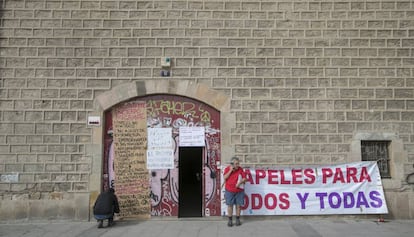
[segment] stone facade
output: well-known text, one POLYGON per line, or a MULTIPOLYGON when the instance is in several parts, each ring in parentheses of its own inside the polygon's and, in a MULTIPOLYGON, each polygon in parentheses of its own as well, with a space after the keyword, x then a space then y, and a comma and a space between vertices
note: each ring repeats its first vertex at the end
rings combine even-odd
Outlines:
POLYGON ((211 0, 144 1, 76 0, 2 0, 1 4, 0 57, 0 220, 27 219, 88 219, 90 207, 100 187, 102 144, 102 129, 86 126, 87 115, 102 115, 104 111, 119 102, 141 95, 152 93, 174 93, 199 99, 225 112, 222 127, 226 133, 222 143, 224 153, 239 155, 245 165, 256 166, 341 163, 361 160, 360 140, 391 140, 391 179, 383 179, 391 218, 414 218, 414 179, 410 174, 414 173, 414 38, 414 2, 407 0, 328 0, 324 1, 236 0, 217 1, 211 0), (161 77, 161 57, 172 57, 171 77, 161 77))

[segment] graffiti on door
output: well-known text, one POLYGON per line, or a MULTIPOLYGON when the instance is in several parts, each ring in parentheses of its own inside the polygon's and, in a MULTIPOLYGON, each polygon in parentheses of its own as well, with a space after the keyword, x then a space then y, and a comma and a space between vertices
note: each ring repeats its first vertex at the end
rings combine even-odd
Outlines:
MULTIPOLYGON (((205 126, 205 144, 203 158, 204 175, 203 184, 205 215, 210 215, 215 216, 220 215, 220 185, 218 165, 221 159, 220 146, 220 113, 212 107, 198 101, 185 97, 170 95, 153 95, 135 99, 138 101, 146 101, 147 123, 147 127, 156 128, 172 128, 172 141, 174 152, 174 169, 162 169, 150 170, 150 191, 149 198, 151 205, 151 215, 156 216, 178 216, 179 195, 178 174, 178 156, 179 126, 205 126)), ((106 113, 105 154, 104 161, 105 163, 103 179, 106 186, 116 187, 116 175, 113 171, 112 165, 115 159, 112 146, 112 120, 111 113, 106 113)))

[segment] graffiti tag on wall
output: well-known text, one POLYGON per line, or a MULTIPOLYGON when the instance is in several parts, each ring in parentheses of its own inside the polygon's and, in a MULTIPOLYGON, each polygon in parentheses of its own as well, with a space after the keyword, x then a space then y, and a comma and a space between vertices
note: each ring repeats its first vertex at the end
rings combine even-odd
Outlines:
POLYGON ((162 170, 151 170, 151 214, 157 216, 178 216, 178 198, 179 194, 178 179, 178 155, 179 128, 183 126, 191 127, 198 126, 205 128, 205 142, 206 146, 204 150, 203 160, 205 207, 211 215, 220 215, 220 194, 218 190, 219 186, 218 169, 216 164, 221 160, 220 147, 220 117, 219 112, 204 104, 184 97, 166 96, 158 96, 146 97, 147 101, 147 105, 148 127, 172 127, 172 139, 174 151, 174 169, 162 170))

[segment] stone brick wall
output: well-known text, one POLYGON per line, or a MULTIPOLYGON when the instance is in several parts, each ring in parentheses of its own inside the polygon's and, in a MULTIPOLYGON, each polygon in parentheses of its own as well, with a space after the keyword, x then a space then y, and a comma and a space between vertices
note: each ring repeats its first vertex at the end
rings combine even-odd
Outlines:
MULTIPOLYGON (((227 95, 231 100, 231 112, 235 114, 235 123, 227 126, 233 127, 228 141, 246 165, 315 164, 346 162, 361 159, 354 145, 359 133, 394 133, 396 145, 392 150, 394 178, 385 182, 390 196, 396 195, 405 205, 395 205, 395 209, 402 209, 402 218, 414 218, 414 196, 404 177, 414 171, 414 141, 413 130, 414 100, 414 2, 407 0, 326 0, 316 1, 248 0, 138 1, 82 0, 2 0, 0 14, 0 197, 2 210, 14 200, 68 200, 61 212, 45 212, 43 216, 84 218, 77 211, 74 196, 85 202, 90 188, 89 174, 99 172, 92 169, 92 160, 85 150, 92 141, 92 129, 86 126, 87 114, 94 112, 94 98, 117 86, 139 80, 187 80, 205 85, 227 95), (160 59, 164 55, 172 58, 172 77, 160 78, 160 59)), ((12 216, 17 219, 30 217, 30 212, 21 209, 12 216)))

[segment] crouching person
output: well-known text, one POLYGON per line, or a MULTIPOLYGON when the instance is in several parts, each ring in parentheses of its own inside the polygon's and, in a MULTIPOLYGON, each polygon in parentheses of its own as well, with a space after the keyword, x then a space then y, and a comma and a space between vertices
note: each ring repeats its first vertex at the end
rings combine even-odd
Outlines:
POLYGON ((114 213, 118 213, 120 212, 119 207, 119 205, 117 197, 115 194, 115 190, 111 187, 109 190, 100 194, 95 202, 93 209, 93 213, 95 218, 96 218, 99 223, 98 228, 103 228, 103 221, 108 218, 108 226, 110 226, 114 225, 114 213))

